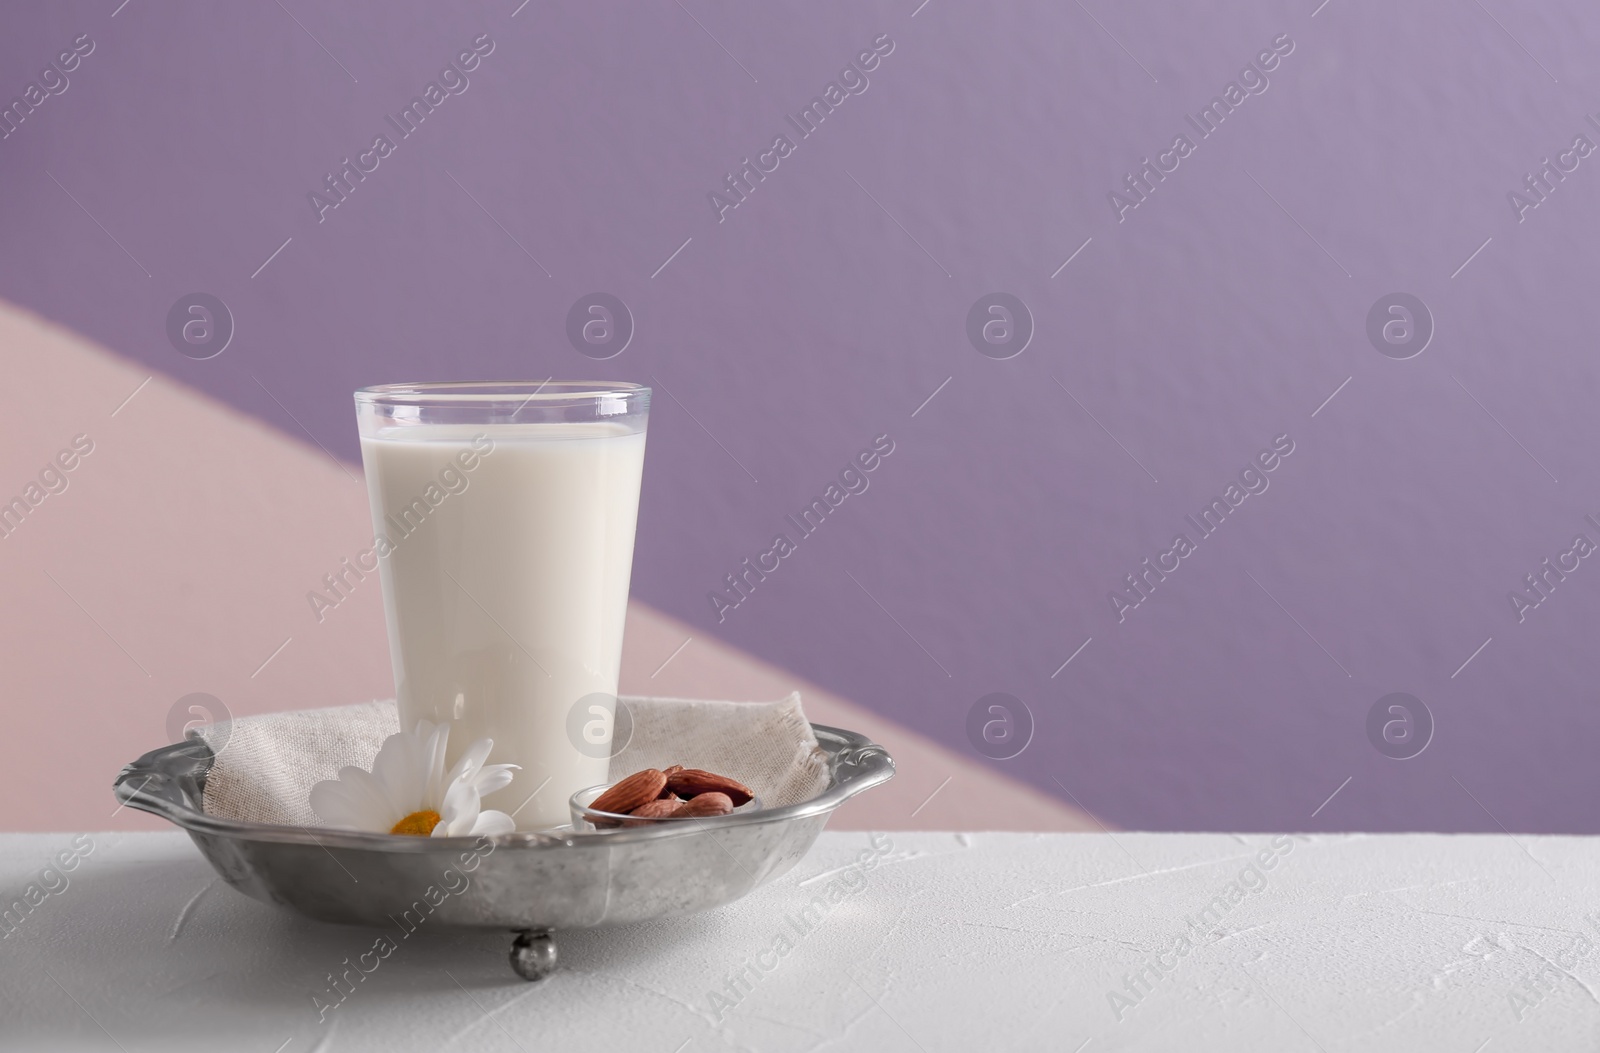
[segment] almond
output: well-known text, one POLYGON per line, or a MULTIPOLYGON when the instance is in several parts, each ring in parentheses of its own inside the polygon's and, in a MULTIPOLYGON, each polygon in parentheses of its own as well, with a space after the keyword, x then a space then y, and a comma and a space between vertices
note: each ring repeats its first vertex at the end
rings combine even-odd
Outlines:
POLYGON ((704 818, 725 815, 733 812, 734 804, 727 794, 719 792, 705 792, 698 794, 672 812, 671 817, 675 819, 704 818))
POLYGON ((662 798, 650 801, 633 810, 630 814, 638 819, 632 820, 624 820, 620 823, 624 827, 633 827, 651 825, 646 821, 669 817, 684 803, 675 797, 670 799, 662 798))
MULTIPOLYGON (((681 800, 669 787, 664 787, 660 793, 658 799, 678 801, 681 800)), ((663 773, 667 776, 669 782, 673 775, 683 770, 683 765, 673 765, 663 769, 663 773)))
POLYGON ((666 784, 666 776, 661 770, 651 768, 635 773, 620 781, 599 795, 590 805, 592 810, 616 814, 628 814, 648 802, 655 800, 666 784))
POLYGON ((750 801, 754 795, 746 786, 730 778, 699 769, 683 769, 667 775, 667 788, 683 797, 692 799, 708 793, 718 793, 727 796, 736 807, 750 801))

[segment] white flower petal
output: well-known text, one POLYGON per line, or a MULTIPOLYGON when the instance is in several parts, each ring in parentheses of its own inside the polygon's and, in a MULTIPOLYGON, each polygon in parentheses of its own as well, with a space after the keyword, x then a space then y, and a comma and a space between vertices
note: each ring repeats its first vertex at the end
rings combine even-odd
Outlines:
POLYGON ((347 766, 340 769, 339 776, 340 782, 347 787, 352 801, 374 821, 380 822, 392 816, 397 820, 400 816, 395 814, 381 786, 370 772, 353 766, 347 766))
POLYGON ((421 809, 425 781, 421 763, 423 743, 415 733, 400 732, 385 739, 373 764, 372 773, 395 811, 404 816, 421 809))
POLYGON ((405 813, 396 813, 379 783, 370 772, 351 766, 341 768, 337 783, 323 782, 313 788, 313 810, 329 824, 388 833, 405 813), (331 809, 327 815, 318 807, 315 800, 320 797, 322 805, 331 809), (319 794, 318 789, 329 787, 319 794))
POLYGON ((418 728, 419 736, 425 727, 430 728, 422 754, 423 769, 425 778, 422 807, 442 813, 442 809, 446 785, 444 779, 444 766, 450 728, 447 723, 433 726, 421 721, 418 728))
POLYGON ((506 813, 495 810, 483 810, 479 815, 475 824, 467 833, 474 835, 495 835, 509 833, 515 831, 515 821, 506 813))
POLYGON ((520 766, 512 764, 499 764, 495 765, 485 765, 472 781, 481 797, 511 784, 513 778, 512 772, 520 770, 520 766))
POLYGON ((311 809, 326 825, 340 827, 364 828, 368 826, 366 814, 348 785, 337 780, 327 780, 316 783, 310 791, 309 802, 311 809))
POLYGON ((468 782, 454 782, 447 791, 441 811, 441 822, 434 828, 434 836, 463 836, 471 832, 480 814, 481 800, 475 788, 468 782))
POLYGON ((470 781, 474 779, 493 747, 493 740, 488 738, 480 738, 470 745, 446 778, 446 786, 451 785, 458 781, 470 781))

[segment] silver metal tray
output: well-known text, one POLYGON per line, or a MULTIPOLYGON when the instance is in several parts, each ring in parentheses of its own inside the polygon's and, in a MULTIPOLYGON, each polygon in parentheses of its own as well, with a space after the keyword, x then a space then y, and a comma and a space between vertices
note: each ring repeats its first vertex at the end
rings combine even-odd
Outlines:
POLYGON ((169 820, 186 831, 227 883, 258 900, 278 904, 325 922, 435 928, 500 928, 517 932, 510 959, 518 974, 533 981, 549 974, 555 963, 554 930, 639 922, 708 910, 730 902, 789 870, 810 849, 834 809, 851 797, 894 776, 894 762, 883 748, 854 732, 813 724, 813 731, 828 760, 829 783, 818 796, 798 804, 700 821, 594 832, 516 833, 489 838, 413 838, 361 832, 231 821, 202 812, 203 788, 213 762, 210 748, 197 738, 152 751, 123 769, 112 787, 118 801, 169 820))

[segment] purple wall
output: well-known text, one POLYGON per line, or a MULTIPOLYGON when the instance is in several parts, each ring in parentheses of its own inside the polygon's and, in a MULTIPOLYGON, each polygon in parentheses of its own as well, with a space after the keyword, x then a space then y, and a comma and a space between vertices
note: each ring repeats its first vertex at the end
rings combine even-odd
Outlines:
POLYGON ((658 383, 634 591, 643 599, 965 751, 971 708, 991 691, 1023 699, 1036 725, 1031 743, 1003 769, 1127 827, 1595 830, 1600 560, 1581 559, 1520 622, 1508 594, 1583 535, 1600 544, 1600 415, 1595 414, 1600 161, 1569 150, 1578 135, 1600 146, 1600 13, 1580 0, 1550 2, 1041 3, 613 4, 226 3, 95 0, 14 10, 0 39, 0 99, 12 97, 82 33, 95 48, 0 146, 0 293, 352 461, 358 456, 350 390, 405 379, 600 376, 658 383), (772 539, 877 434, 895 450, 719 625, 706 595, 772 539), (590 362, 567 341, 566 314, 580 296, 603 290, 626 301, 637 331, 618 357, 590 362), (180 295, 220 296, 237 327, 223 354, 196 362, 174 351, 165 318, 180 295), (1368 710, 1393 691, 1422 699, 1436 727, 1424 753, 1396 761, 1368 740, 1368 710), (1021 355, 991 359, 968 339, 968 309, 993 291, 1020 297, 1036 329, 1021 355), (385 122, 485 32, 494 49, 407 139, 385 122), (885 33, 894 47, 808 138, 785 122, 885 33), (1426 347, 1387 344, 1369 338, 1368 310, 1392 292, 1420 297, 1435 329, 1426 347), (1209 537, 1187 522, 1282 434, 1294 447, 1209 537), (386 131, 395 149, 321 222, 307 194, 386 131), (1183 532, 1195 546, 1121 622, 1108 595, 1183 532), (721 222, 708 194, 787 132, 794 149, 721 222), (1239 105, 1207 137, 1188 121, 1233 80, 1239 105), (1141 203, 1124 178, 1188 135, 1141 203), (1575 168, 1540 197, 1523 184, 1546 158, 1575 168), (1246 67, 1279 40, 1264 84, 1246 67))

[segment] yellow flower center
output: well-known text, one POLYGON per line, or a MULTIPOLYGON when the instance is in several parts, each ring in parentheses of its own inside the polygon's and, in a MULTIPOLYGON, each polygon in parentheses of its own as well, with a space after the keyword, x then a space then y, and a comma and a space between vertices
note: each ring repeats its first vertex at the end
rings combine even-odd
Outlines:
POLYGON ((394 825, 390 833, 394 835, 404 835, 425 837, 430 836, 433 830, 441 820, 440 813, 429 810, 424 810, 409 814, 394 825))

